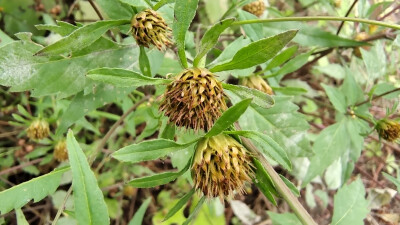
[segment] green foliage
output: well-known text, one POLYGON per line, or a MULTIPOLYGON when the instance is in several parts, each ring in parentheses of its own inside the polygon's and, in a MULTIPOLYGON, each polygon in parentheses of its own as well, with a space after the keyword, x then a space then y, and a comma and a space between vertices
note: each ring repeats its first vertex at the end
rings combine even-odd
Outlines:
POLYGON ((193 187, 190 192, 186 193, 168 212, 164 219, 164 221, 168 220, 170 218, 178 212, 189 200, 195 192, 195 190, 193 187))
POLYGON ((130 221, 128 225, 142 224, 143 220, 143 218, 148 207, 152 199, 153 198, 147 198, 142 204, 138 210, 136 212, 134 216, 131 221, 130 221))

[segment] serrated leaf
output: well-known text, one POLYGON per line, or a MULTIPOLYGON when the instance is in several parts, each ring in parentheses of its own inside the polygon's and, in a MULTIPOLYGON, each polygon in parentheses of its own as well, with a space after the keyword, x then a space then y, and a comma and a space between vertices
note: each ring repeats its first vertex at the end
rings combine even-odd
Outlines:
POLYGON ((184 68, 188 67, 185 51, 185 41, 186 33, 189 29, 189 27, 195 15, 197 8, 199 0, 175 0, 175 6, 174 10, 175 20, 173 24, 173 33, 174 37, 178 50, 178 54, 181 63, 184 68))
POLYGON ((194 60, 193 65, 196 67, 201 59, 213 48, 218 41, 218 39, 222 32, 232 24, 235 20, 234 18, 230 18, 219 22, 214 25, 209 29, 206 32, 202 38, 200 48, 194 60))
POLYGON ((132 219, 129 223, 128 225, 134 225, 143 224, 143 221, 144 215, 152 199, 151 197, 150 197, 145 200, 136 212, 132 219))
POLYGON ((250 104, 252 100, 253 99, 246 99, 231 107, 222 114, 214 124, 213 126, 210 130, 205 136, 206 137, 211 137, 217 135, 225 130, 230 126, 236 121, 238 120, 240 116, 244 113, 250 104))
MULTIPOLYGON (((273 107, 266 109, 252 104, 245 113, 239 120, 242 130, 254 130, 268 135, 278 143, 287 153, 289 157, 300 156, 308 156, 311 152, 309 141, 306 137, 306 131, 310 128, 304 116, 297 112, 298 108, 296 105, 291 102, 292 97, 280 96, 274 96, 275 103, 273 107)), ((244 98, 230 91, 226 91, 233 103, 241 101, 244 98)))
POLYGON ((189 216, 187 220, 182 224, 184 225, 188 225, 197 215, 200 211, 203 204, 206 198, 206 196, 203 196, 199 201, 193 211, 189 216))
MULTIPOLYGON (((261 23, 255 23, 251 24, 248 24, 242 25, 242 27, 248 37, 253 41, 257 41, 265 37, 264 34, 263 28, 263 24, 261 23)), ((238 14, 240 21, 247 20, 252 20, 259 19, 258 17, 250 13, 240 9, 238 10, 238 14)))
POLYGON ((336 110, 337 110, 342 113, 345 113, 346 111, 346 102, 345 97, 342 92, 340 92, 337 88, 322 84, 323 88, 325 89, 326 93, 328 96, 330 101, 336 110))
POLYGON ((182 150, 191 145, 192 143, 183 144, 179 144, 173 141, 164 139, 158 139, 156 140, 145 141, 138 144, 135 144, 124 147, 112 154, 112 158, 113 157, 121 161, 134 163, 149 160, 154 160, 180 150, 182 150))
POLYGON ((107 83, 122 87, 136 86, 153 85, 167 84, 171 82, 171 80, 156 78, 147 77, 143 75, 133 71, 123 69, 115 68, 101 68, 88 71, 87 76, 90 79, 107 83))
POLYGON ((334 208, 332 220, 332 225, 346 225, 350 224, 355 225, 364 225, 364 219, 367 215, 369 211, 367 207, 368 207, 368 202, 365 198, 365 189, 363 184, 360 178, 359 178, 348 185, 345 185, 339 189, 334 198, 334 208))
POLYGON ((270 137, 268 135, 260 133, 261 132, 251 131, 245 131, 241 130, 243 131, 228 131, 224 133, 230 134, 234 134, 249 138, 259 143, 259 147, 260 145, 262 153, 267 155, 276 161, 283 166, 286 170, 291 170, 292 166, 290 161, 284 149, 276 142, 270 137))
POLYGON ((73 192, 75 212, 75 216, 79 224, 95 225, 110 224, 110 221, 107 206, 104 200, 103 194, 99 187, 95 176, 90 167, 86 157, 75 138, 72 131, 70 130, 67 135, 67 144, 68 156, 71 168, 73 180, 72 181, 73 192))
POLYGON ((229 70, 239 69, 243 69, 247 68, 263 63, 272 58, 296 35, 297 31, 295 30, 291 30, 286 32, 254 42, 245 47, 241 49, 236 53, 231 61, 220 65, 217 65, 210 69, 211 72, 217 72, 229 70))
POLYGON ((251 98, 252 100, 252 105, 256 105, 263 108, 269 108, 273 106, 274 104, 274 99, 269 95, 265 93, 258 90, 249 88, 244 86, 227 84, 226 83, 222 83, 223 88, 227 90, 231 91, 242 98, 242 99, 251 98))
POLYGON ((78 50, 90 45, 98 39, 109 29, 116 26, 127 24, 130 22, 126 20, 111 20, 109 21, 99 21, 79 28, 66 37, 42 49, 34 54, 38 55, 42 55, 46 54, 53 55, 68 53, 78 50))
POLYGON ((183 196, 168 212, 163 221, 165 221, 172 217, 176 213, 186 204, 195 192, 195 188, 192 188, 191 191, 190 191, 183 196))
POLYGON ((55 192, 58 187, 60 183, 62 174, 70 169, 66 166, 65 168, 57 169, 52 172, 30 180, 20 184, 8 189, 0 192, 0 208, 1 215, 7 213, 13 209, 20 208, 26 204, 32 199, 36 202, 40 201, 47 196, 55 192))

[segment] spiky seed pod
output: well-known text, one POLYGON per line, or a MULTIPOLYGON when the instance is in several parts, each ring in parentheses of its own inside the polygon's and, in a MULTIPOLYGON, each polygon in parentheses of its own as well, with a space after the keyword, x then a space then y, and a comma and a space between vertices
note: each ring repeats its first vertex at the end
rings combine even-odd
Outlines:
POLYGON ((172 43, 171 39, 172 35, 172 31, 170 27, 169 28, 164 19, 155 11, 148 9, 138 13, 133 17, 131 21, 131 25, 132 33, 138 45, 143 46, 149 48, 150 45, 154 45, 160 50, 171 45, 172 43))
POLYGON ((160 106, 160 110, 164 111, 165 115, 169 117, 169 121, 174 123, 178 126, 197 130, 201 129, 208 131, 213 125, 227 107, 225 102, 223 89, 221 84, 209 70, 202 68, 189 68, 177 75, 172 83, 167 86, 167 89, 163 96, 163 99, 160 106))
POLYGON ((27 136, 31 139, 39 140, 48 137, 50 132, 49 127, 49 125, 47 121, 40 119, 36 119, 38 120, 34 120, 27 129, 27 136))
POLYGON ((204 195, 210 198, 219 196, 221 200, 227 197, 232 197, 235 190, 240 194, 245 193, 244 186, 245 181, 250 182, 255 176, 253 169, 254 167, 249 152, 243 146, 230 136, 222 134, 209 138, 205 138, 198 142, 194 160, 192 167, 192 177, 196 188, 202 191, 204 195))
POLYGON ((271 87, 268 84, 261 76, 255 75, 250 75, 252 76, 241 78, 240 80, 240 84, 247 87, 259 90, 270 95, 273 95, 273 91, 271 87))
POLYGON ((54 149, 53 156, 56 160, 60 162, 64 161, 68 159, 68 154, 66 141, 65 140, 61 140, 56 144, 54 149))
POLYGON ((375 127, 380 137, 388 141, 393 142, 400 138, 400 123, 393 120, 383 119, 377 122, 376 127, 375 127))
POLYGON ((263 15, 265 8, 264 0, 258 0, 243 6, 243 10, 248 12, 258 17, 261 17, 263 15))

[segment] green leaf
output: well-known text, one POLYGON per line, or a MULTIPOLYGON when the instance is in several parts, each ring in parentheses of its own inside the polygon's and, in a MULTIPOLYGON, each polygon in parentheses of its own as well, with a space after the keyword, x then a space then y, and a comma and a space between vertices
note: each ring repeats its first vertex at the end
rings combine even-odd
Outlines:
POLYGON ((280 81, 284 75, 288 74, 295 71, 299 69, 308 62, 308 59, 312 53, 312 51, 306 53, 304 53, 297 56, 290 60, 286 63, 276 72, 271 75, 267 75, 266 77, 278 77, 276 78, 280 81))
POLYGON ((140 46, 139 64, 141 72, 148 77, 152 77, 150 63, 149 59, 147 55, 144 47, 142 46, 140 46))
POLYGON ((297 87, 276 87, 272 86, 270 87, 274 90, 273 91, 282 93, 286 95, 299 95, 307 93, 307 90, 303 88, 297 87))
POLYGON ((42 55, 46 54, 55 55, 67 53, 70 53, 88 46, 94 42, 98 39, 108 30, 113 27, 130 23, 126 20, 111 20, 109 21, 99 21, 79 28, 73 32, 69 35, 58 41, 42 49, 35 54, 38 55, 42 55))
POLYGON ((337 110, 342 113, 345 113, 346 111, 346 102, 345 97, 342 92, 340 92, 337 88, 323 84, 322 85, 325 90, 328 96, 330 101, 335 108, 337 110))
POLYGON ((356 225, 363 225, 365 221, 363 221, 369 212, 368 207, 368 202, 365 198, 365 189, 363 184, 360 178, 359 178, 348 185, 345 185, 339 189, 334 198, 334 209, 333 214, 332 221, 331 225, 349 225, 347 224, 356 225))
POLYGON ((195 192, 196 191, 195 188, 192 188, 190 192, 186 193, 173 207, 173 208, 170 209, 167 214, 163 220, 164 221, 168 220, 170 218, 176 214, 184 205, 186 205, 189 200, 195 192))
POLYGON ((180 150, 182 150, 191 145, 193 142, 185 144, 179 144, 173 141, 169 140, 161 139, 146 141, 136 144, 135 144, 124 147, 112 154, 112 157, 124 162, 129 162, 134 163, 149 160, 154 160, 180 150))
POLYGON ((7 44, 12 42, 15 41, 11 38, 5 33, 1 30, 0 31, 0 47, 2 47, 7 44))
POLYGON ((217 135, 225 130, 230 126, 236 121, 238 120, 240 116, 244 113, 250 104, 252 100, 253 99, 246 99, 231 107, 222 114, 215 123, 211 129, 205 136, 206 137, 211 137, 217 135))
POLYGON ((294 45, 284 50, 274 57, 268 64, 265 70, 269 70, 279 66, 287 61, 297 52, 298 46, 294 45))
POLYGON ((62 21, 57 21, 57 25, 49 24, 39 24, 34 26, 39 30, 48 30, 52 32, 57 33, 63 36, 67 36, 68 35, 77 29, 77 27, 69 23, 62 21))
POLYGON ((286 213, 280 214, 269 211, 267 212, 272 221, 273 225, 302 225, 302 224, 299 220, 295 214, 291 213, 286 213))
POLYGON ((149 8, 149 5, 151 9, 151 5, 147 4, 145 0, 118 0, 121 2, 129 5, 135 7, 142 7, 149 8))
POLYGON ((72 180, 75 214, 77 220, 79 224, 95 225, 110 224, 110 221, 107 206, 104 200, 103 194, 99 187, 95 176, 90 167, 86 157, 75 138, 72 131, 70 130, 67 136, 67 141, 68 157, 70 162, 73 180, 72 180))
POLYGON ((209 29, 206 32, 202 38, 201 43, 199 50, 199 51, 196 56, 193 63, 194 67, 196 67, 201 59, 213 48, 218 41, 218 39, 222 32, 232 24, 235 20, 234 18, 230 18, 219 22, 214 25, 209 29))
POLYGON ((199 201, 196 206, 192 213, 190 214, 188 218, 183 224, 184 225, 189 225, 191 221, 195 218, 200 211, 203 204, 206 199, 206 196, 203 196, 199 201))
POLYGON ((87 77, 93 80, 99 81, 111 84, 122 87, 136 86, 153 85, 167 84, 171 82, 171 80, 156 78, 147 77, 141 74, 128 70, 116 68, 101 68, 97 69, 91 70, 87 73, 87 77))
POLYGON ((283 166, 286 170, 291 170, 292 166, 290 161, 284 149, 268 135, 260 133, 261 132, 251 131, 245 131, 241 130, 243 131, 228 131, 224 133, 230 134, 234 134, 249 138, 259 143, 259 146, 261 146, 262 153, 263 153, 269 156, 283 166))
POLYGON ((128 225, 134 225, 143 224, 143 219, 146 211, 152 199, 151 196, 144 201, 140 207, 136 212, 132 219, 129 223, 128 225))
POLYGON ((22 208, 19 208, 15 210, 16 214, 17 222, 18 225, 29 225, 29 224, 24 215, 21 209, 22 208))
MULTIPOLYGON (((306 137, 306 131, 310 128, 304 116, 298 112, 298 106, 291 102, 292 97, 280 96, 274 96, 275 103, 273 107, 266 109, 252 104, 242 117, 240 117, 239 122, 243 130, 254 130, 268 135, 287 151, 287 154, 292 157, 307 156, 311 154, 311 149, 309 141, 306 137)), ((231 91, 226 91, 226 92, 234 104, 240 101, 244 98, 231 91)))
POLYGON ((117 19, 125 19, 130 20, 134 14, 134 13, 132 9, 129 5, 122 3, 118 0, 96 0, 96 2, 100 7, 104 13, 105 13, 107 18, 116 20, 117 19))
POLYGON ((36 202, 40 201, 47 196, 53 194, 59 186, 61 179, 63 173, 69 170, 69 167, 64 167, 66 168, 57 169, 49 173, 22 183, 13 187, 0 192, 0 202, 2 202, 0 205, 0 213, 3 214, 7 213, 13 209, 20 208, 26 204, 32 199, 36 202))
POLYGON ((249 88, 244 86, 227 84, 226 83, 222 83, 224 89, 228 90, 234 93, 239 96, 243 99, 251 98, 252 99, 252 103, 250 104, 265 108, 269 108, 273 106, 274 104, 274 99, 269 95, 265 93, 258 90, 249 88))
POLYGON ((254 164, 256 168, 256 177, 253 183, 257 186, 260 190, 268 199, 272 203, 276 206, 277 206, 277 204, 273 195, 278 196, 280 196, 279 195, 269 175, 258 159, 253 158, 254 164))
POLYGON ((239 69, 243 69, 247 68, 263 63, 272 58, 296 35, 297 31, 295 30, 291 30, 286 32, 254 42, 245 47, 241 49, 236 53, 231 61, 214 67, 209 70, 212 72, 217 72, 229 70, 239 69))
POLYGON ((161 173, 149 176, 138 178, 131 180, 128 184, 134 187, 139 188, 149 188, 158 186, 163 185, 175 180, 177 178, 182 174, 179 172, 163 172, 165 173, 161 173))
POLYGON ((199 0, 175 0, 175 6, 174 10, 175 20, 173 24, 173 31, 174 37, 178 50, 178 54, 181 63, 184 68, 188 67, 185 51, 185 41, 186 33, 189 29, 190 24, 194 17, 196 12, 199 0))
POLYGON ((292 192, 296 197, 300 197, 300 193, 299 191, 293 183, 285 177, 280 174, 279 175, 280 177, 284 182, 287 186, 292 192))
POLYGON ((397 169, 397 178, 394 177, 384 172, 382 173, 386 179, 387 179, 392 182, 392 183, 396 185, 398 193, 400 193, 400 169, 397 169))
POLYGON ((364 99, 364 93, 360 86, 355 80, 353 74, 350 70, 349 68, 345 68, 346 74, 343 84, 340 88, 342 94, 343 93, 344 95, 346 100, 347 106, 352 106, 359 102, 363 101, 364 99))
POLYGON ((315 154, 310 160, 310 165, 307 172, 306 177, 304 178, 302 186, 304 186, 312 180, 316 176, 322 174, 323 171, 343 154, 348 148, 350 143, 346 129, 346 119, 341 120, 341 121, 326 128, 317 136, 313 146, 313 150, 315 154))
POLYGON ((250 39, 246 38, 246 39, 242 36, 241 36, 228 45, 216 59, 211 63, 207 65, 207 68, 211 68, 217 64, 225 63, 226 62, 230 61, 237 52, 244 47, 250 44, 251 43, 250 39))
MULTIPOLYGON (((263 28, 263 24, 261 23, 255 23, 251 24, 248 24, 242 25, 242 27, 248 37, 253 41, 257 41, 265 37, 264 35, 263 28)), ((238 10, 238 14, 240 21, 246 20, 250 20, 259 19, 258 17, 250 13, 240 9, 238 10)))

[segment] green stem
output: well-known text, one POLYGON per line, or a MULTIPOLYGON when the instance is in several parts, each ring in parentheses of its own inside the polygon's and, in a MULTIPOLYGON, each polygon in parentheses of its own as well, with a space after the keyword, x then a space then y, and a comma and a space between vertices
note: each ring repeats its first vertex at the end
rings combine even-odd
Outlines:
POLYGON ((234 22, 231 26, 237 25, 241 25, 257 23, 262 23, 281 22, 285 22, 300 21, 304 22, 305 21, 343 21, 356 22, 374 25, 400 30, 400 25, 392 24, 379 21, 365 19, 357 18, 344 17, 322 16, 314 16, 312 17, 286 17, 280 18, 264 19, 246 20, 234 22))

